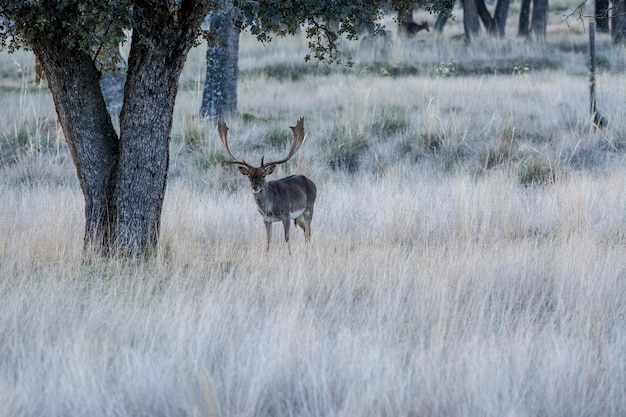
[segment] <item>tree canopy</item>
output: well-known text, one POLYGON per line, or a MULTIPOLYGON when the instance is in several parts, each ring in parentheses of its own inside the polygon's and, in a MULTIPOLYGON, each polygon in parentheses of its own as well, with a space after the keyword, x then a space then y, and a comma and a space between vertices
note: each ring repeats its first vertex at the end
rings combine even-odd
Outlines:
MULTIPOLYGON (((70 0, 5 0, 0 7, 0 16, 5 17, 0 22, 0 46, 14 50, 21 47, 30 47, 39 36, 52 36, 70 49, 77 48, 94 53, 104 44, 125 41, 123 29, 141 29, 145 24, 147 14, 151 19, 181 20, 184 14, 200 6, 207 12, 220 7, 220 2, 213 0, 96 0, 79 1, 70 0)), ((247 29, 262 42, 269 42, 275 36, 292 35, 303 28, 309 41, 311 53, 303 58, 326 62, 341 62, 340 38, 344 36, 349 39, 357 38, 363 25, 368 24, 375 32, 383 29, 378 22, 382 16, 383 6, 397 10, 407 10, 415 5, 416 1, 396 0, 385 3, 375 0, 358 1, 342 0, 329 1, 305 0, 282 1, 278 0, 236 0, 231 3, 239 10, 236 23, 243 29, 247 29)), ((428 1, 416 2, 429 10, 436 11, 441 10, 443 1, 428 1)), ((204 32, 205 36, 212 40, 211 32, 204 32)))

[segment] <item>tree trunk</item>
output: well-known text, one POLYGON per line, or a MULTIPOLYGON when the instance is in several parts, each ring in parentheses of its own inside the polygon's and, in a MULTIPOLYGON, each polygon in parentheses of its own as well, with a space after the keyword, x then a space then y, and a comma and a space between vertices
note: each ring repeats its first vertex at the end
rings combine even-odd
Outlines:
POLYGON ((99 74, 91 57, 85 53, 78 50, 69 52, 60 41, 46 37, 39 37, 33 43, 33 49, 45 72, 54 100, 57 113, 76 168, 80 186, 85 200, 85 217, 84 242, 86 247, 95 246, 99 251, 110 246, 112 227, 112 179, 118 160, 118 138, 111 122, 99 84, 99 74))
POLYGON ((463 0, 464 15, 463 19, 466 42, 471 42, 472 38, 476 36, 480 31, 480 23, 477 9, 476 4, 474 0, 463 0))
POLYGON ((494 14, 494 18, 496 25, 498 34, 501 38, 505 36, 505 31, 506 23, 508 15, 510 0, 498 0, 494 14))
POLYGON ((238 75, 239 29, 233 22, 236 13, 231 0, 222 0, 222 7, 211 12, 208 17, 210 28, 217 38, 219 44, 208 44, 206 58, 207 64, 206 75, 200 112, 201 117, 222 118, 227 115, 237 113, 237 83, 238 75))
POLYGON ((548 12, 548 0, 533 0, 532 23, 532 31, 536 38, 539 43, 544 43, 546 39, 546 35, 548 12))
POLYGON ((528 38, 530 35, 530 12, 531 0, 522 0, 521 5, 519 19, 518 36, 528 38))
POLYGON ((117 254, 127 257, 141 257, 150 254, 157 244, 169 161, 169 150, 174 104, 179 79, 187 54, 198 34, 201 21, 208 11, 209 3, 182 2, 178 10, 172 11, 173 6, 153 4, 150 11, 134 30, 120 119, 120 133, 118 138, 108 113, 99 82, 100 76, 92 58, 86 53, 79 50, 69 51, 63 42, 45 37, 33 41, 33 48, 47 75, 59 120, 72 155, 85 201, 85 245, 105 256, 117 254))
POLYGON ((618 44, 626 42, 626 0, 614 0, 611 20, 612 26, 611 31, 614 44, 618 44))
POLYGON ((442 11, 438 15, 434 26, 436 31, 442 32, 444 27, 452 13, 453 8, 454 6, 455 0, 445 0, 442 7, 442 11))
POLYGON ((609 33, 609 0, 595 0, 595 21, 597 26, 597 30, 600 32, 609 33))
POLYGON ((169 162, 169 148, 174 106, 179 80, 187 54, 197 36, 203 16, 195 16, 196 23, 190 25, 180 24, 174 19, 164 25, 162 20, 148 21, 144 27, 134 31, 129 58, 124 101, 120 117, 120 134, 121 144, 119 169, 117 173, 115 193, 116 238, 122 251, 132 256, 149 254, 157 245, 169 162))
POLYGON ((479 17, 486 29, 487 33, 492 34, 496 34, 496 22, 492 17, 487 7, 486 8, 485 0, 475 0, 476 7, 479 17))

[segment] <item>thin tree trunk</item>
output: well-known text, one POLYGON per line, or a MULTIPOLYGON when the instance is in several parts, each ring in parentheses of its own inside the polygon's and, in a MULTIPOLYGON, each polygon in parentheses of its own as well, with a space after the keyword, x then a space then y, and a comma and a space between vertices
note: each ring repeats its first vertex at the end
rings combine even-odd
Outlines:
POLYGON ((224 0, 221 8, 211 12, 208 17, 210 28, 217 38, 219 44, 208 44, 206 58, 207 64, 206 75, 200 112, 201 116, 213 118, 222 118, 227 115, 237 113, 237 88, 239 40, 240 30, 233 22, 236 12, 230 0, 224 0))
POLYGON ((530 12, 531 0, 522 0, 521 5, 519 19, 518 36, 522 37, 526 37, 526 38, 530 36, 530 12))
POLYGON ((597 26, 597 30, 600 32, 609 33, 609 0, 595 0, 595 21, 597 26))
POLYGON ((508 15, 510 0, 498 0, 494 14, 494 18, 497 28, 498 35, 501 37, 505 37, 505 31, 506 23, 508 15))
POLYGON ((472 38, 476 36, 480 31, 480 23, 478 14, 476 4, 474 0, 463 0, 464 17, 463 19, 466 42, 471 42, 472 38))
POLYGON ((611 21, 612 25, 611 31, 614 44, 618 44, 626 42, 626 0, 614 0, 613 5, 611 21))
POLYGON ((539 43, 544 43, 546 39, 546 35, 548 12, 548 0, 533 0, 532 23, 532 31, 536 38, 539 43))
POLYGON ((485 0, 475 0, 476 7, 479 17, 486 29, 487 33, 492 34, 496 34, 496 22, 492 17, 487 7, 486 8, 485 0))

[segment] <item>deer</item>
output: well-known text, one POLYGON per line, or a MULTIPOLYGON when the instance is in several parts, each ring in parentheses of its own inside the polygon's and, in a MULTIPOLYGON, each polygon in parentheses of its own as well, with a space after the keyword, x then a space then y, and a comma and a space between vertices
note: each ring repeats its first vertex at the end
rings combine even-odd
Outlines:
POLYGON ((429 26, 428 21, 424 20, 420 23, 418 23, 410 21, 405 23, 405 30, 407 34, 412 36, 423 30, 429 32, 429 26))
POLYGON ((284 230, 284 238, 290 255, 289 234, 291 220, 304 231, 305 242, 309 243, 311 236, 311 224, 317 192, 316 186, 310 179, 303 175, 293 175, 280 179, 266 182, 266 176, 271 175, 278 165, 285 163, 296 153, 306 138, 304 127, 304 119, 300 118, 295 126, 290 126, 294 135, 293 143, 289 152, 285 158, 276 161, 266 162, 261 157, 261 165, 256 167, 236 158, 232 153, 229 147, 227 133, 229 129, 224 122, 218 120, 218 130, 220 138, 231 160, 227 162, 237 166, 240 173, 248 177, 253 195, 259 212, 262 215, 266 230, 266 253, 269 252, 272 226, 273 222, 282 222, 284 230))

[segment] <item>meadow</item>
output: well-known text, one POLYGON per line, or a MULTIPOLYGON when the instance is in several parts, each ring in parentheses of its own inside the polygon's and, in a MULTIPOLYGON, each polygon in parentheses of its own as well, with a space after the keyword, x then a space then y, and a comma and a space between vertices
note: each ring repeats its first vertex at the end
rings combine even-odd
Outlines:
POLYGON ((284 155, 292 139, 288 126, 304 115, 308 138, 296 156, 272 177, 302 172, 317 183, 318 197, 308 246, 300 230, 292 230, 291 257, 282 240, 282 227, 275 227, 271 251, 265 254, 265 231, 245 178, 227 163, 213 122, 198 118, 205 64, 203 46, 193 50, 181 80, 172 139, 170 171, 158 254, 145 262, 94 259, 82 254, 83 199, 47 88, 33 85, 33 56, 27 52, 0 54, 0 415, 7 416, 531 416, 620 416, 626 413, 626 149, 624 48, 611 46, 608 35, 599 34, 599 108, 610 124, 600 131, 591 124, 585 29, 579 24, 565 24, 560 9, 552 11, 547 45, 530 44, 515 37, 515 17, 505 40, 481 38, 468 47, 449 38, 463 29, 459 16, 441 35, 421 32, 415 40, 395 39, 391 61, 381 62, 356 42, 345 47, 355 58, 355 67, 305 65, 306 39, 278 39, 263 47, 245 33, 241 38, 239 116, 228 120, 232 152, 250 161, 284 155))

